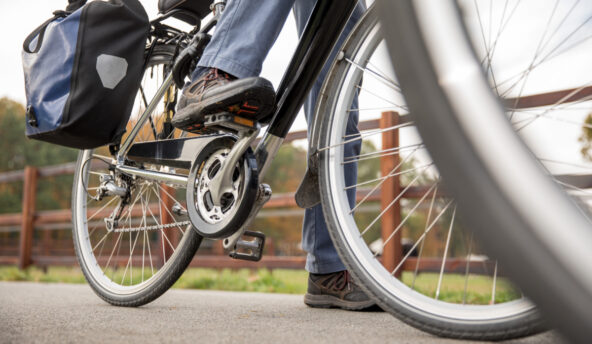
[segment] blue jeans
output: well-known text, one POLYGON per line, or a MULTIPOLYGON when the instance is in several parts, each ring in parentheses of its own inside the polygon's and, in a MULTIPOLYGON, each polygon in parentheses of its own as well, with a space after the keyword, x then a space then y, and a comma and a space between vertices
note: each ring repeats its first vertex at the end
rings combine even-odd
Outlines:
MULTIPOLYGON (((299 35, 301 35, 317 0, 229 0, 210 43, 206 48, 193 75, 193 80, 203 73, 204 68, 218 68, 238 78, 256 76, 260 74, 263 62, 279 34, 291 9, 293 8, 299 35)), ((307 252, 306 270, 312 273, 326 274, 345 269, 331 241, 320 205, 305 210, 302 240, 303 249, 307 252)), ((331 64, 340 46, 365 11, 365 7, 361 1, 352 15, 330 58, 319 76, 305 101, 304 109, 310 132, 312 126, 316 100, 331 64)), ((357 134, 358 113, 354 111, 350 115, 346 135, 357 134)), ((353 186, 357 178, 357 168, 351 165, 344 171, 346 183, 353 186)), ((360 141, 345 145, 345 156, 360 155, 360 141)), ((355 202, 355 189, 349 189, 348 195, 351 207, 355 202)), ((357 97, 352 105, 353 110, 358 108, 357 97)))

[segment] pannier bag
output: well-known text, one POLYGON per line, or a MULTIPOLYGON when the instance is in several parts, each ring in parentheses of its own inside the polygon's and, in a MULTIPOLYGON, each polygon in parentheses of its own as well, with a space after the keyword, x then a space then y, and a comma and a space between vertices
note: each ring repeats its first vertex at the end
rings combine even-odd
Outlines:
POLYGON ((118 143, 124 132, 142 76, 144 61, 144 54, 150 26, 147 14, 138 0, 99 0, 88 2, 82 0, 70 1, 67 11, 54 11, 54 17, 45 22, 28 36, 23 45, 23 62, 27 103, 26 134, 29 138, 80 149, 94 148, 106 144, 118 143))

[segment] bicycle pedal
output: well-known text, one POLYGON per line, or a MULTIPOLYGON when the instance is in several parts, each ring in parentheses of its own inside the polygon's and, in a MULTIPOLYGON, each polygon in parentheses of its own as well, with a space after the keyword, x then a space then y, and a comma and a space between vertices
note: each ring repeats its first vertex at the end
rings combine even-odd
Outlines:
POLYGON ((215 128, 228 129, 236 131, 248 131, 255 130, 260 128, 260 124, 256 121, 235 115, 231 113, 224 112, 205 116, 204 126, 210 129, 215 128))
POLYGON ((235 245, 233 250, 229 254, 229 256, 234 259, 238 259, 250 261, 258 261, 261 259, 265 243, 265 236, 262 232, 249 231, 245 231, 239 239, 235 245), (253 240, 245 240, 251 238, 253 240))

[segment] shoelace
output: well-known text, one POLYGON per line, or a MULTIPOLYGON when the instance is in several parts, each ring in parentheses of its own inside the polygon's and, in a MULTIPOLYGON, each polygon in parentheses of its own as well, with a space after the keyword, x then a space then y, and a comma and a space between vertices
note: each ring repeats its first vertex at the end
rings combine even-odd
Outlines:
POLYGON ((346 289, 350 290, 351 288, 351 284, 350 286, 351 279, 350 275, 347 270, 345 270, 330 280, 327 284, 327 288, 332 289, 339 291, 342 291, 346 289))
POLYGON ((211 68, 207 74, 199 81, 202 81, 200 93, 200 102, 203 95, 204 93, 209 84, 209 82, 216 82, 221 78, 229 81, 233 80, 230 76, 230 75, 224 72, 220 73, 218 69, 216 68, 211 68))

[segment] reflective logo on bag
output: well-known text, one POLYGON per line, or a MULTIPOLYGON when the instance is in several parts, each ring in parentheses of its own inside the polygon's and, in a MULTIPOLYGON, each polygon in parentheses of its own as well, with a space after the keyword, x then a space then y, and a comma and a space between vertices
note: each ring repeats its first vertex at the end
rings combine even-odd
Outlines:
POLYGON ((126 76, 127 72, 128 62, 123 58, 106 54, 102 54, 97 57, 96 69, 104 87, 110 89, 114 89, 121 81, 126 76))

